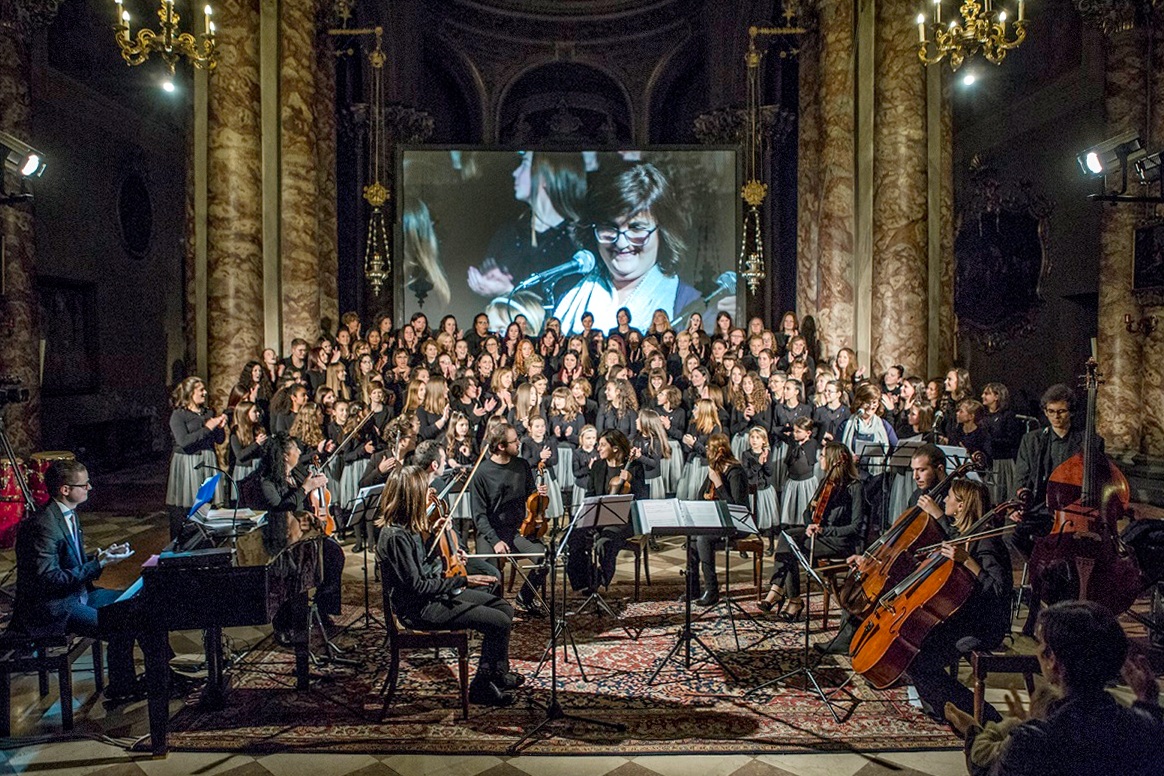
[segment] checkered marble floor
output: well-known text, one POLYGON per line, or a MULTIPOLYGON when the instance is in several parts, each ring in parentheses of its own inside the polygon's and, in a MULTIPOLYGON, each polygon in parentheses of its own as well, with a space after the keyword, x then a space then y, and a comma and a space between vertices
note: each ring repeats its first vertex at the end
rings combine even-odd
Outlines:
MULTIPOLYGON (((75 665, 74 680, 76 727, 71 738, 60 735, 60 708, 54 687, 48 698, 38 698, 35 677, 18 677, 13 685, 12 711, 14 739, 0 750, 0 773, 100 774, 104 776, 188 774, 246 776, 288 776, 324 774, 371 776, 438 774, 450 776, 536 776, 558 774, 637 776, 788 776, 871 776, 878 774, 945 776, 966 773, 961 753, 952 751, 867 754, 745 755, 711 756, 568 757, 527 756, 515 758, 448 756, 278 754, 254 757, 227 753, 172 753, 162 760, 127 753, 125 746, 148 731, 145 703, 134 703, 108 710, 95 694, 91 673, 85 671, 87 656, 75 665)), ((89 512, 82 517, 88 545, 93 548, 129 538, 142 558, 158 550, 165 539, 165 514, 127 516, 89 512)), ((671 593, 686 559, 684 549, 677 540, 668 540, 650 554, 651 577, 656 586, 670 582, 671 593)), ((193 631, 172 634, 171 642, 180 659, 195 661, 201 650, 201 633, 193 631)), ((741 593, 752 585, 752 560, 732 556, 731 588, 741 593)), ((624 554, 612 594, 630 597, 634 568, 629 554, 624 554)), ((228 634, 240 648, 257 642, 269 634, 269 627, 231 629, 228 634)), ((359 589, 363 584, 362 556, 349 553, 344 584, 359 589)), ((103 578, 102 585, 126 586, 137 573, 131 566, 103 578)), ((1020 677, 1003 677, 1004 684, 988 689, 988 699, 1000 703, 1008 686, 1022 687, 1020 677)), ((12 552, 0 554, 0 574, 12 565, 12 552)), ((771 559, 766 557, 764 579, 771 572, 771 559)), ((643 598, 653 595, 644 579, 643 598)))

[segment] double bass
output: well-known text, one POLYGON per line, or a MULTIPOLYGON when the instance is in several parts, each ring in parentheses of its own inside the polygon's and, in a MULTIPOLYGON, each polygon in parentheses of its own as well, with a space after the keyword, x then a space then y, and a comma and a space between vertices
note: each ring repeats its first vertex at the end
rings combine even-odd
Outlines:
MULTIPOLYGON (((884 534, 866 548, 859 568, 850 573, 838 591, 838 602, 848 611, 860 619, 868 617, 884 591, 894 587, 918 567, 914 552, 921 546, 939 543, 945 539, 945 535, 934 519, 919 506, 915 505, 904 511, 884 534)), ((970 471, 984 467, 985 457, 977 452, 933 488, 928 495, 939 502, 954 480, 970 471)))
POLYGON ((1037 539, 1028 562, 1033 593, 1041 601, 1053 577, 1071 586, 1069 591, 1057 591, 1057 596, 1066 592, 1078 599, 1098 602, 1116 614, 1127 611, 1143 588, 1142 576, 1135 557, 1120 540, 1116 522, 1126 513, 1130 499, 1130 484, 1114 462, 1103 453, 1096 429, 1096 399, 1099 382, 1098 363, 1091 357, 1086 366, 1087 411, 1081 451, 1057 466, 1047 482, 1047 506, 1053 517, 1053 526, 1048 536, 1037 539))
MULTIPOLYGON (((976 586, 975 576, 962 564, 944 556, 940 544, 922 548, 926 552, 912 573, 884 593, 864 622, 855 633, 850 648, 853 669, 879 690, 893 685, 909 667, 932 629, 945 621, 968 601, 976 586)), ((962 536, 948 543, 964 544, 1013 531, 1016 526, 1012 523, 1000 529, 982 530, 995 516, 1023 508, 1023 503, 1017 500, 1005 502, 987 513, 962 536)))

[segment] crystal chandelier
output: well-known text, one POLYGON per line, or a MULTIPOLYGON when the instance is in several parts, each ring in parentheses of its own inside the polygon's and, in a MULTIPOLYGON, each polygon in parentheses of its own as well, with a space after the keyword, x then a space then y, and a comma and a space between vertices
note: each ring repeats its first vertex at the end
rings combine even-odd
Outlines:
POLYGON ((1017 0, 1017 17, 1012 22, 1006 10, 993 8, 993 0, 964 0, 957 15, 948 21, 943 20, 942 0, 932 0, 932 18, 921 12, 917 17, 919 40, 919 57, 926 65, 935 64, 948 57, 951 69, 956 71, 966 59, 980 52, 992 64, 1000 64, 1009 50, 1017 48, 1026 38, 1025 0, 1017 0), (1008 23, 1014 32, 1008 38, 1008 23))
POLYGON ((114 0, 118 19, 115 28, 115 38, 122 57, 129 66, 142 65, 152 53, 158 54, 167 65, 171 78, 162 84, 167 91, 173 91, 173 79, 177 62, 185 56, 196 68, 213 70, 217 63, 215 52, 215 26, 212 20, 212 9, 209 4, 204 7, 204 23, 202 33, 198 35, 188 32, 180 32, 179 25, 181 18, 175 11, 174 0, 162 0, 157 15, 160 22, 160 31, 156 32, 146 26, 138 30, 135 36, 131 34, 129 13, 124 8, 124 0, 114 0))

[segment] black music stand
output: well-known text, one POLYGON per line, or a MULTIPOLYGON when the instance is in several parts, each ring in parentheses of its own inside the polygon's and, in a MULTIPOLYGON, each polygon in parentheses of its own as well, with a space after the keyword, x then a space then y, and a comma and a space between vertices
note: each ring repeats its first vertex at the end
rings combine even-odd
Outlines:
MULTIPOLYGON (((553 533, 546 549, 546 561, 549 565, 551 637, 547 649, 549 654, 551 670, 550 698, 544 705, 545 717, 536 725, 525 732, 506 752, 511 756, 520 753, 523 745, 552 724, 564 720, 587 723, 624 733, 627 727, 623 724, 599 720, 569 713, 564 710, 558 698, 557 663, 557 638, 562 631, 569 633, 564 614, 558 621, 557 596, 557 584, 556 580, 561 553, 576 522, 572 521, 570 528, 560 544, 556 547, 553 533)), ((582 670, 582 663, 572 637, 570 637, 583 681, 587 681, 582 670)), ((563 573, 563 600, 566 582, 563 573)), ((543 705, 532 701, 533 705, 543 705)), ((544 654, 541 662, 545 664, 544 654)))
POLYGON ((719 510, 719 524, 715 525, 692 517, 678 499, 637 502, 639 512, 640 532, 668 536, 684 536, 686 540, 687 563, 686 568, 686 594, 684 598, 684 625, 677 636, 674 646, 660 659, 647 683, 652 686, 664 667, 673 660, 679 660, 678 654, 683 650, 682 664, 688 671, 697 662, 713 661, 734 680, 738 682, 738 677, 722 660, 714 650, 695 633, 692 624, 692 602, 698 592, 695 582, 697 571, 698 558, 693 538, 700 536, 711 536, 725 539, 734 532, 725 504, 721 502, 694 502, 704 506, 715 504, 719 510), (702 648, 707 655, 703 660, 692 661, 692 649, 693 643, 702 648), (668 508, 669 515, 654 514, 649 518, 643 518, 643 508, 650 508, 654 513, 668 508))
POLYGON ((823 690, 814 673, 810 663, 810 643, 809 638, 811 617, 807 615, 811 610, 811 583, 816 582, 823 591, 825 583, 796 543, 786 532, 782 531, 782 535, 801 567, 809 577, 805 593, 805 619, 802 662, 800 667, 761 684, 744 694, 748 696, 774 685, 785 683, 794 676, 804 675, 803 692, 808 693, 810 685, 826 706, 837 723, 841 723, 841 718, 838 714, 830 697, 823 690))
MULTIPOLYGON (((736 621, 736 612, 763 632, 770 630, 753 617, 730 593, 731 551, 729 538, 725 543, 725 563, 724 572, 725 594, 718 603, 704 610, 697 620, 703 620, 709 612, 725 607, 729 618, 737 650, 741 650, 736 621)), ((754 512, 747 507, 729 504, 727 508, 735 533, 742 536, 754 534, 760 535, 753 516, 754 512)))
MULTIPOLYGON (((631 505, 634 497, 629 494, 586 496, 566 536, 575 529, 598 529, 610 527, 627 527, 631 521, 631 505)), ((596 572, 598 565, 598 544, 596 535, 590 551, 590 562, 591 594, 572 614, 576 616, 582 614, 590 604, 594 603, 596 612, 604 613, 616 619, 620 619, 619 615, 600 593, 596 572)), ((629 636, 633 635, 623 626, 629 636)))
MULTIPOLYGON (((348 504, 349 525, 357 513, 365 520, 374 520, 378 511, 381 494, 384 488, 384 483, 361 488, 348 504)), ((366 629, 370 628, 373 622, 380 626, 386 628, 386 624, 371 613, 370 604, 370 588, 368 566, 368 542, 365 541, 362 553, 364 597, 364 617, 362 627, 366 629)), ((355 621, 347 627, 354 627, 355 621)))

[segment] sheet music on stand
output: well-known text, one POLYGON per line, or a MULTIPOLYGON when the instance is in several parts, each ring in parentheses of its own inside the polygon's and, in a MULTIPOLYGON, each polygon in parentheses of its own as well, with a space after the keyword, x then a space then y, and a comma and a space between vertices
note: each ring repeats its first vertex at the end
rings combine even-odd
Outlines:
POLYGON ((748 507, 739 505, 729 504, 728 507, 729 516, 736 531, 741 534, 755 534, 759 533, 758 529, 751 511, 748 507))
POLYGON ((912 458, 922 446, 928 444, 924 440, 918 439, 913 439, 902 441, 892 452, 889 457, 888 463, 892 470, 903 470, 903 473, 909 473, 911 468, 912 458))
MULTIPOLYGON (((942 451, 946 458, 946 473, 947 475, 966 462, 970 460, 971 455, 965 447, 945 445, 939 445, 938 448, 942 451)), ((982 478, 976 470, 972 469, 965 475, 968 480, 983 482, 982 478)))
POLYGON ((714 500, 702 500, 682 501, 678 499, 648 499, 633 501, 633 524, 636 535, 688 536, 697 535, 711 535, 720 536, 729 535, 734 529, 732 517, 725 502, 714 500))

